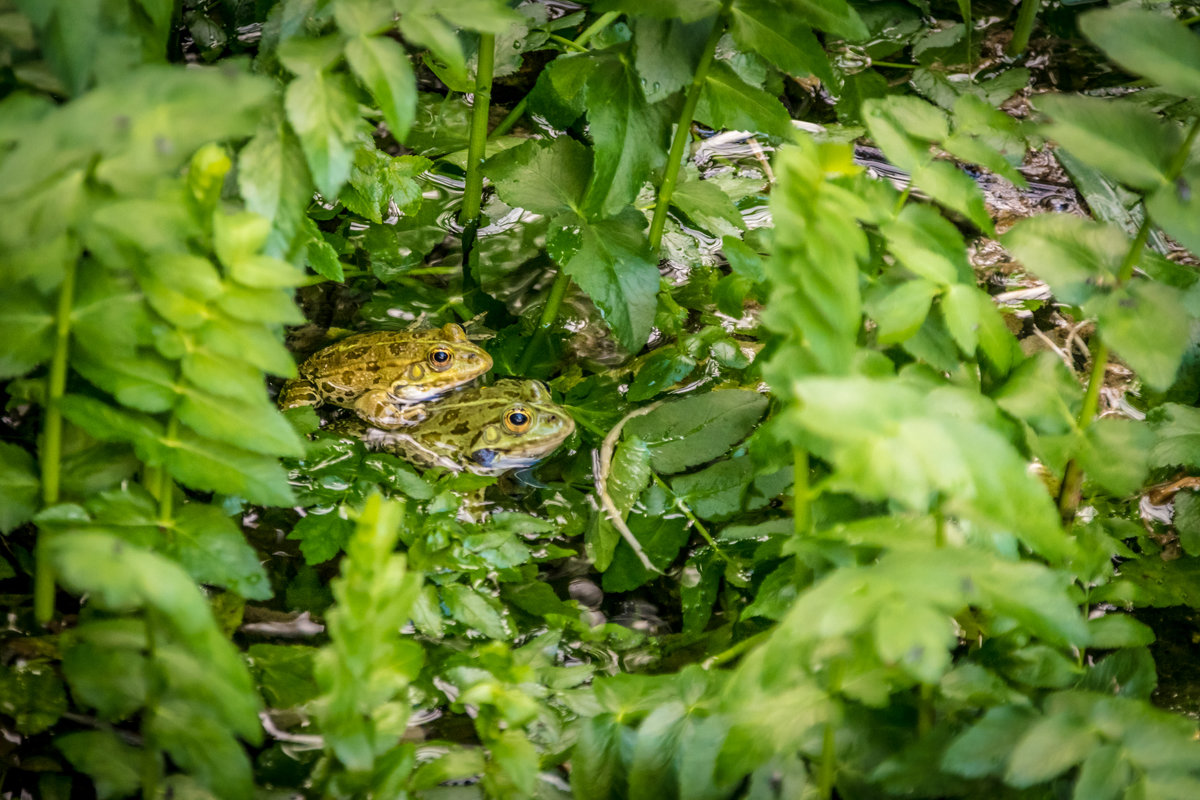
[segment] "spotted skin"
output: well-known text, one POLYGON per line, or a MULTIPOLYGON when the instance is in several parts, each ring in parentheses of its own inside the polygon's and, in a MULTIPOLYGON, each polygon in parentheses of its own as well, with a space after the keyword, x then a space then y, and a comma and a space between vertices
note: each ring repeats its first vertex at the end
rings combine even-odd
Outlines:
POLYGON ((428 414, 424 402, 471 381, 491 368, 493 360, 483 349, 470 342, 459 325, 448 324, 440 328, 415 331, 379 331, 353 335, 319 351, 300 365, 297 378, 285 382, 278 401, 281 408, 327 404, 353 409, 362 419, 379 428, 392 429, 417 424, 428 414))
POLYGON ((381 430, 352 420, 334 425, 335 430, 364 440, 370 448, 390 452, 418 465, 429 467, 436 466, 457 472, 465 470, 480 475, 497 475, 509 470, 530 467, 554 451, 574 430, 575 424, 564 408, 554 403, 546 386, 536 381, 502 379, 489 386, 467 388, 429 406, 427 418, 419 424, 400 430, 381 430))

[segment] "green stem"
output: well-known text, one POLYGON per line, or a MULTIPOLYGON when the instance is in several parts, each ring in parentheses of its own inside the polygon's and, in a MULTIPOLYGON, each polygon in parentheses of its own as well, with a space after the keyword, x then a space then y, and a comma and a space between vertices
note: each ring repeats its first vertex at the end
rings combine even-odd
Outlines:
MULTIPOLYGON (((1084 431, 1092 422, 1098 412, 1100 392, 1105 378, 1109 351, 1102 338, 1094 337, 1096 343, 1092 352, 1093 363, 1084 397, 1077 420, 1080 431, 1084 431)), ((1068 527, 1073 523, 1081 497, 1083 473, 1077 461, 1073 459, 1067 463, 1058 497, 1058 507, 1063 524, 1068 527)), ((1152 228, 1149 215, 1145 215, 1119 267, 1117 274, 1117 287, 1121 286, 1130 280, 1148 240, 1152 228)), ((1169 183, 1174 182, 1185 167, 1195 141, 1200 132, 1200 118, 1194 119, 1183 142, 1174 154, 1164 173, 1165 180, 1169 183)))
POLYGON ((659 250, 665 227, 667 212, 690 136, 694 114, 712 62, 717 44, 725 29, 725 19, 733 0, 723 0, 719 14, 706 43, 678 119, 668 158, 667 165, 654 207, 649 236, 651 248, 655 253, 659 250))
MULTIPOLYGON (((586 52, 585 44, 619 17, 620 12, 607 12, 596 20, 573 41, 566 40, 561 37, 551 37, 557 40, 569 42, 573 49, 586 52)), ((517 104, 494 130, 489 135, 489 139, 501 136, 508 132, 524 115, 528 104, 528 95, 517 104)))
POLYGON ((922 684, 919 693, 918 718, 918 735, 925 736, 933 729, 935 720, 933 697, 933 687, 927 684, 922 684))
MULTIPOLYGON (((69 350, 70 322, 76 275, 76 263, 70 262, 66 267, 56 309, 55 344, 49 375, 42 447, 40 455, 42 495, 43 507, 56 505, 60 496, 62 437, 63 422, 59 402, 65 392, 69 350)), ((48 549, 50 535, 46 529, 41 529, 35 546, 36 554, 34 598, 35 617, 39 624, 45 625, 53 618, 55 593, 55 576, 48 549)))
MULTIPOLYGON (((174 485, 168 470, 164 467, 159 470, 158 479, 159 481, 157 495, 159 506, 159 523, 169 537, 174 528, 171 524, 173 516, 174 485)), ((173 442, 177 439, 179 424, 176 414, 172 412, 169 418, 165 435, 165 439, 169 442, 173 442)))
POLYGON ((548 40, 556 42, 562 45, 567 49, 573 50, 577 52, 587 52, 587 48, 580 45, 574 41, 555 34, 551 34, 548 40))
POLYGON ((1022 0, 1013 36, 1008 49, 1008 55, 1015 56, 1022 54, 1026 48, 1040 7, 1040 0, 1022 0))
POLYGON ((463 198, 459 221, 463 228, 462 236, 464 293, 469 288, 476 288, 477 277, 470 270, 469 259, 480 223, 483 175, 482 170, 488 133, 487 129, 494 68, 495 34, 481 34, 480 38, 474 96, 474 102, 470 124, 466 175, 463 198))
MULTIPOLYGON (((836 751, 836 720, 830 719, 825 724, 823 735, 821 759, 819 766, 818 779, 818 796, 824 800, 832 799, 837 770, 836 751)), ((831 701, 835 698, 840 691, 841 673, 841 666, 838 662, 831 666, 830 684, 828 693, 831 701)))
POLYGON ((154 612, 147 607, 144 618, 147 644, 145 673, 146 691, 146 700, 141 722, 143 746, 141 783, 143 800, 153 800, 158 797, 158 788, 161 777, 161 763, 159 751, 153 731, 153 722, 161 696, 161 682, 156 657, 156 636, 154 612))
POLYGON ((871 59, 871 65, 901 69, 918 69, 919 65, 908 64, 871 59))
POLYGON ((541 347, 556 319, 566 292, 571 282, 571 278, 560 268, 548 293, 546 304, 542 311, 538 326, 531 341, 524 351, 517 370, 522 374, 527 373, 535 355, 540 351, 541 347))
POLYGON ((810 534, 812 527, 811 502, 810 494, 809 477, 810 464, 807 451, 799 447, 793 447, 793 454, 794 465, 793 470, 793 505, 794 531, 797 536, 804 536, 810 534))
POLYGON ((722 560, 729 562, 729 559, 713 538, 705 526, 694 513, 684 500, 677 495, 661 478, 657 473, 651 472, 652 478, 657 486, 665 493, 672 497, 676 506, 684 515, 707 543, 722 560))
POLYGON ((766 639, 774 630, 766 630, 758 633, 731 646, 722 652, 710 657, 702 662, 702 668, 709 669, 721 665, 739 657, 743 653, 766 639))

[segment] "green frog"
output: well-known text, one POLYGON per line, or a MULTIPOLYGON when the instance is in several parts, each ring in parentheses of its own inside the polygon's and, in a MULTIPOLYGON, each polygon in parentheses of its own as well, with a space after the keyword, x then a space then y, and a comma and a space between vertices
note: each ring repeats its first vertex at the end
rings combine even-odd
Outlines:
POLYGON ((385 430, 369 427, 354 419, 337 424, 332 429, 363 439, 369 448, 390 452, 420 466, 436 466, 457 472, 465 470, 479 475, 497 475, 512 469, 523 469, 536 463, 554 451, 575 429, 574 421, 563 408, 552 401, 549 390, 538 381, 502 379, 489 386, 469 387, 428 406, 427 416, 421 423, 402 430, 385 430))
POLYGON ((492 360, 486 351, 469 341, 463 329, 458 324, 447 324, 439 328, 411 331, 378 331, 352 335, 315 353, 299 366, 298 377, 285 382, 278 401, 281 408, 327 404, 352 409, 375 428, 394 429, 419 423, 426 416, 427 406, 423 403, 470 381, 491 369, 492 360))

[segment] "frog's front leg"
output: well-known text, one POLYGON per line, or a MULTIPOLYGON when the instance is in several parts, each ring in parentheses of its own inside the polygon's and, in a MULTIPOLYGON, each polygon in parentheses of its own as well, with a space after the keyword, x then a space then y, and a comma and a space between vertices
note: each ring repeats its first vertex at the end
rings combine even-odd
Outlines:
POLYGON ((366 392, 355 401, 354 409, 360 417, 375 427, 383 429, 393 429, 412 426, 424 420, 427 416, 424 404, 398 405, 386 390, 379 389, 366 392))
POLYGON ((321 404, 321 399, 317 394, 315 386, 308 380, 301 378, 294 378, 286 381, 282 387, 277 399, 278 406, 282 409, 287 409, 305 406, 317 406, 321 404))

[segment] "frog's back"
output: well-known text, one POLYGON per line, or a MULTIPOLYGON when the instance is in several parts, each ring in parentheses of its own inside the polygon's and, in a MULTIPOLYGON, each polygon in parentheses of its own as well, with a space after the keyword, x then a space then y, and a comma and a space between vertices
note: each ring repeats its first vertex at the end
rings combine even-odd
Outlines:
POLYGON ((419 331, 374 331, 351 335, 319 351, 306 360, 300 368, 300 375, 312 381, 342 378, 339 382, 344 383, 356 373, 367 373, 378 375, 384 370, 402 369, 415 361, 423 359, 429 345, 441 339, 441 330, 434 329, 419 331))

